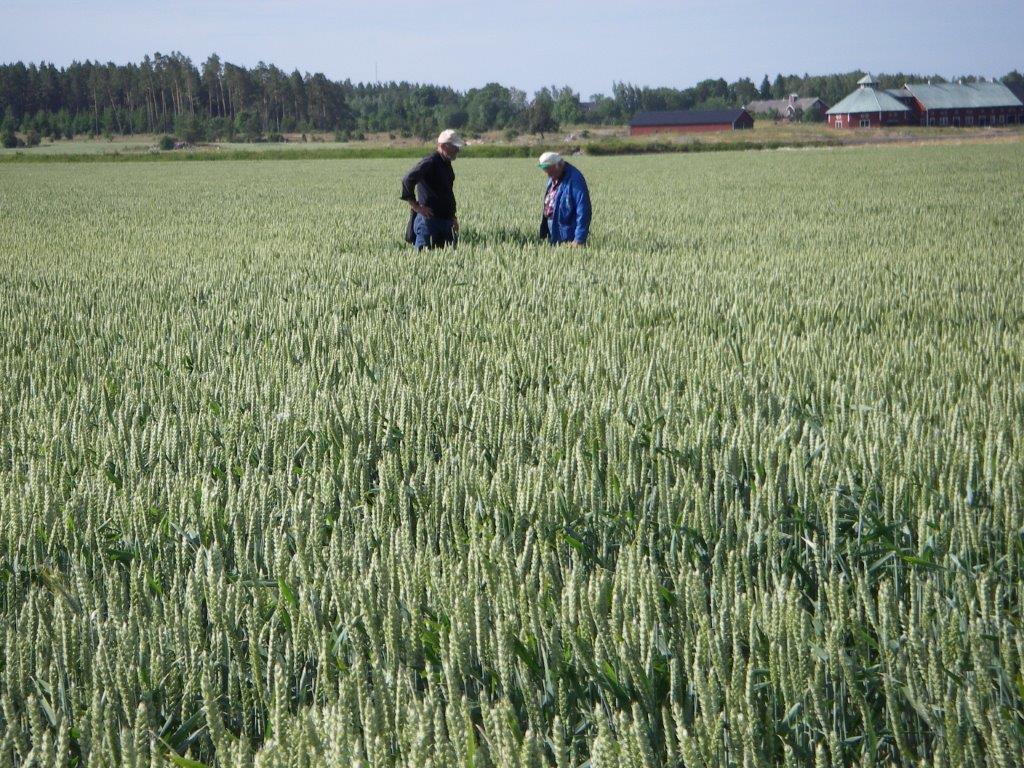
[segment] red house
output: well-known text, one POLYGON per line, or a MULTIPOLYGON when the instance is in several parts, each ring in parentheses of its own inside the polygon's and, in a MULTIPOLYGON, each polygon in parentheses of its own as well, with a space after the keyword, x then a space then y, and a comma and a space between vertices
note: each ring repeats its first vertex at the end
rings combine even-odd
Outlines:
POLYGON ((629 124, 629 132, 631 136, 644 135, 659 133, 689 133, 749 129, 753 128, 754 120, 745 109, 725 109, 706 111, 678 111, 644 112, 638 113, 629 124))

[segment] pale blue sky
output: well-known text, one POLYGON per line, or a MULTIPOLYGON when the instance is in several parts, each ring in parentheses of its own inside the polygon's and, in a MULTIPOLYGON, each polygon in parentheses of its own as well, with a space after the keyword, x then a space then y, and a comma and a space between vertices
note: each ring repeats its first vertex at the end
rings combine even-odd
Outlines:
POLYGON ((750 77, 758 82, 765 73, 822 73, 855 70, 1001 76, 1013 68, 1024 70, 1024 1, 994 0, 978 3, 947 0, 882 2, 870 0, 826 4, 796 0, 762 3, 749 0, 698 0, 694 2, 579 0, 531 0, 503 4, 457 0, 330 2, 326 0, 167 0, 157 3, 140 0, 6 0, 0 27, 0 62, 49 60, 59 65, 86 58, 121 63, 140 60, 146 53, 180 50, 198 63, 214 50, 230 62, 251 66, 262 60, 287 70, 322 71, 333 79, 398 80, 450 84, 463 89, 495 81, 532 91, 544 84, 569 84, 586 97, 596 91, 608 93, 614 80, 684 87, 708 77, 750 77))

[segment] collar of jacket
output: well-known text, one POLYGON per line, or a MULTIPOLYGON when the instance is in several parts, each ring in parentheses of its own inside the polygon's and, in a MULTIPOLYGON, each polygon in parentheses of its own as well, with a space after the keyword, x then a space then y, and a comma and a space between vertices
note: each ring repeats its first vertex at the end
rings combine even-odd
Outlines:
MULTIPOLYGON (((566 162, 561 178, 559 180, 560 188, 566 182, 569 177, 570 173, 575 172, 575 168, 570 163, 566 162)), ((546 189, 549 189, 554 183, 553 179, 549 178, 547 184, 546 189)))

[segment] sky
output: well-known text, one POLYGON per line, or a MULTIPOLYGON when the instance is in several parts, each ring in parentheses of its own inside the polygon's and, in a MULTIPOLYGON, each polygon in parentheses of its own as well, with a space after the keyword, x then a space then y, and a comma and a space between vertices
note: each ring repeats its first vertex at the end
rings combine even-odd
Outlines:
POLYGON ((569 85, 585 98, 594 93, 609 93, 615 80, 654 86, 688 87, 703 79, 751 77, 757 84, 765 74, 820 74, 857 70, 927 74, 1001 76, 1014 69, 1024 71, 1024 0, 991 0, 979 3, 944 0, 917 0, 834 2, 728 0, 684 2, 608 0, 525 0, 513 3, 454 0, 331 2, 324 0, 168 0, 156 3, 139 0, 5 0, 0 37, 0 63, 48 61, 60 66, 79 59, 138 63, 146 53, 180 51, 198 64, 214 51, 224 60, 250 67, 263 60, 287 71, 322 72, 332 79, 430 82, 465 89, 496 81, 531 92, 545 85, 569 85))

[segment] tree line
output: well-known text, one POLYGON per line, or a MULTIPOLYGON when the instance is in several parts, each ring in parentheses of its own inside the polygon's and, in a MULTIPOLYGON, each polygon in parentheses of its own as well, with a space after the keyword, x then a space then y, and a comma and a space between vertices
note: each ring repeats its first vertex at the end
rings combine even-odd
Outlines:
MULTIPOLYGON (((750 78, 704 80, 689 88, 652 87, 616 82, 609 95, 595 94, 584 100, 571 87, 553 86, 540 89, 530 99, 523 90, 494 83, 462 92, 447 86, 398 82, 357 83, 331 80, 322 73, 287 72, 263 61, 250 69, 223 61, 214 53, 198 66, 181 53, 147 55, 140 63, 119 64, 84 61, 57 68, 52 62, 0 64, 0 128, 7 137, 18 131, 33 137, 70 138, 77 135, 175 134, 185 140, 253 140, 284 133, 334 131, 343 139, 374 131, 428 138, 445 126, 475 133, 502 129, 505 133, 554 131, 562 125, 623 123, 639 111, 736 107, 756 99, 785 98, 789 93, 818 97, 833 105, 852 90, 863 73, 764 77, 758 87, 750 78)), ((896 87, 923 77, 903 73, 878 76, 883 87, 896 87)), ((1003 81, 1024 81, 1014 70, 1003 81)))

